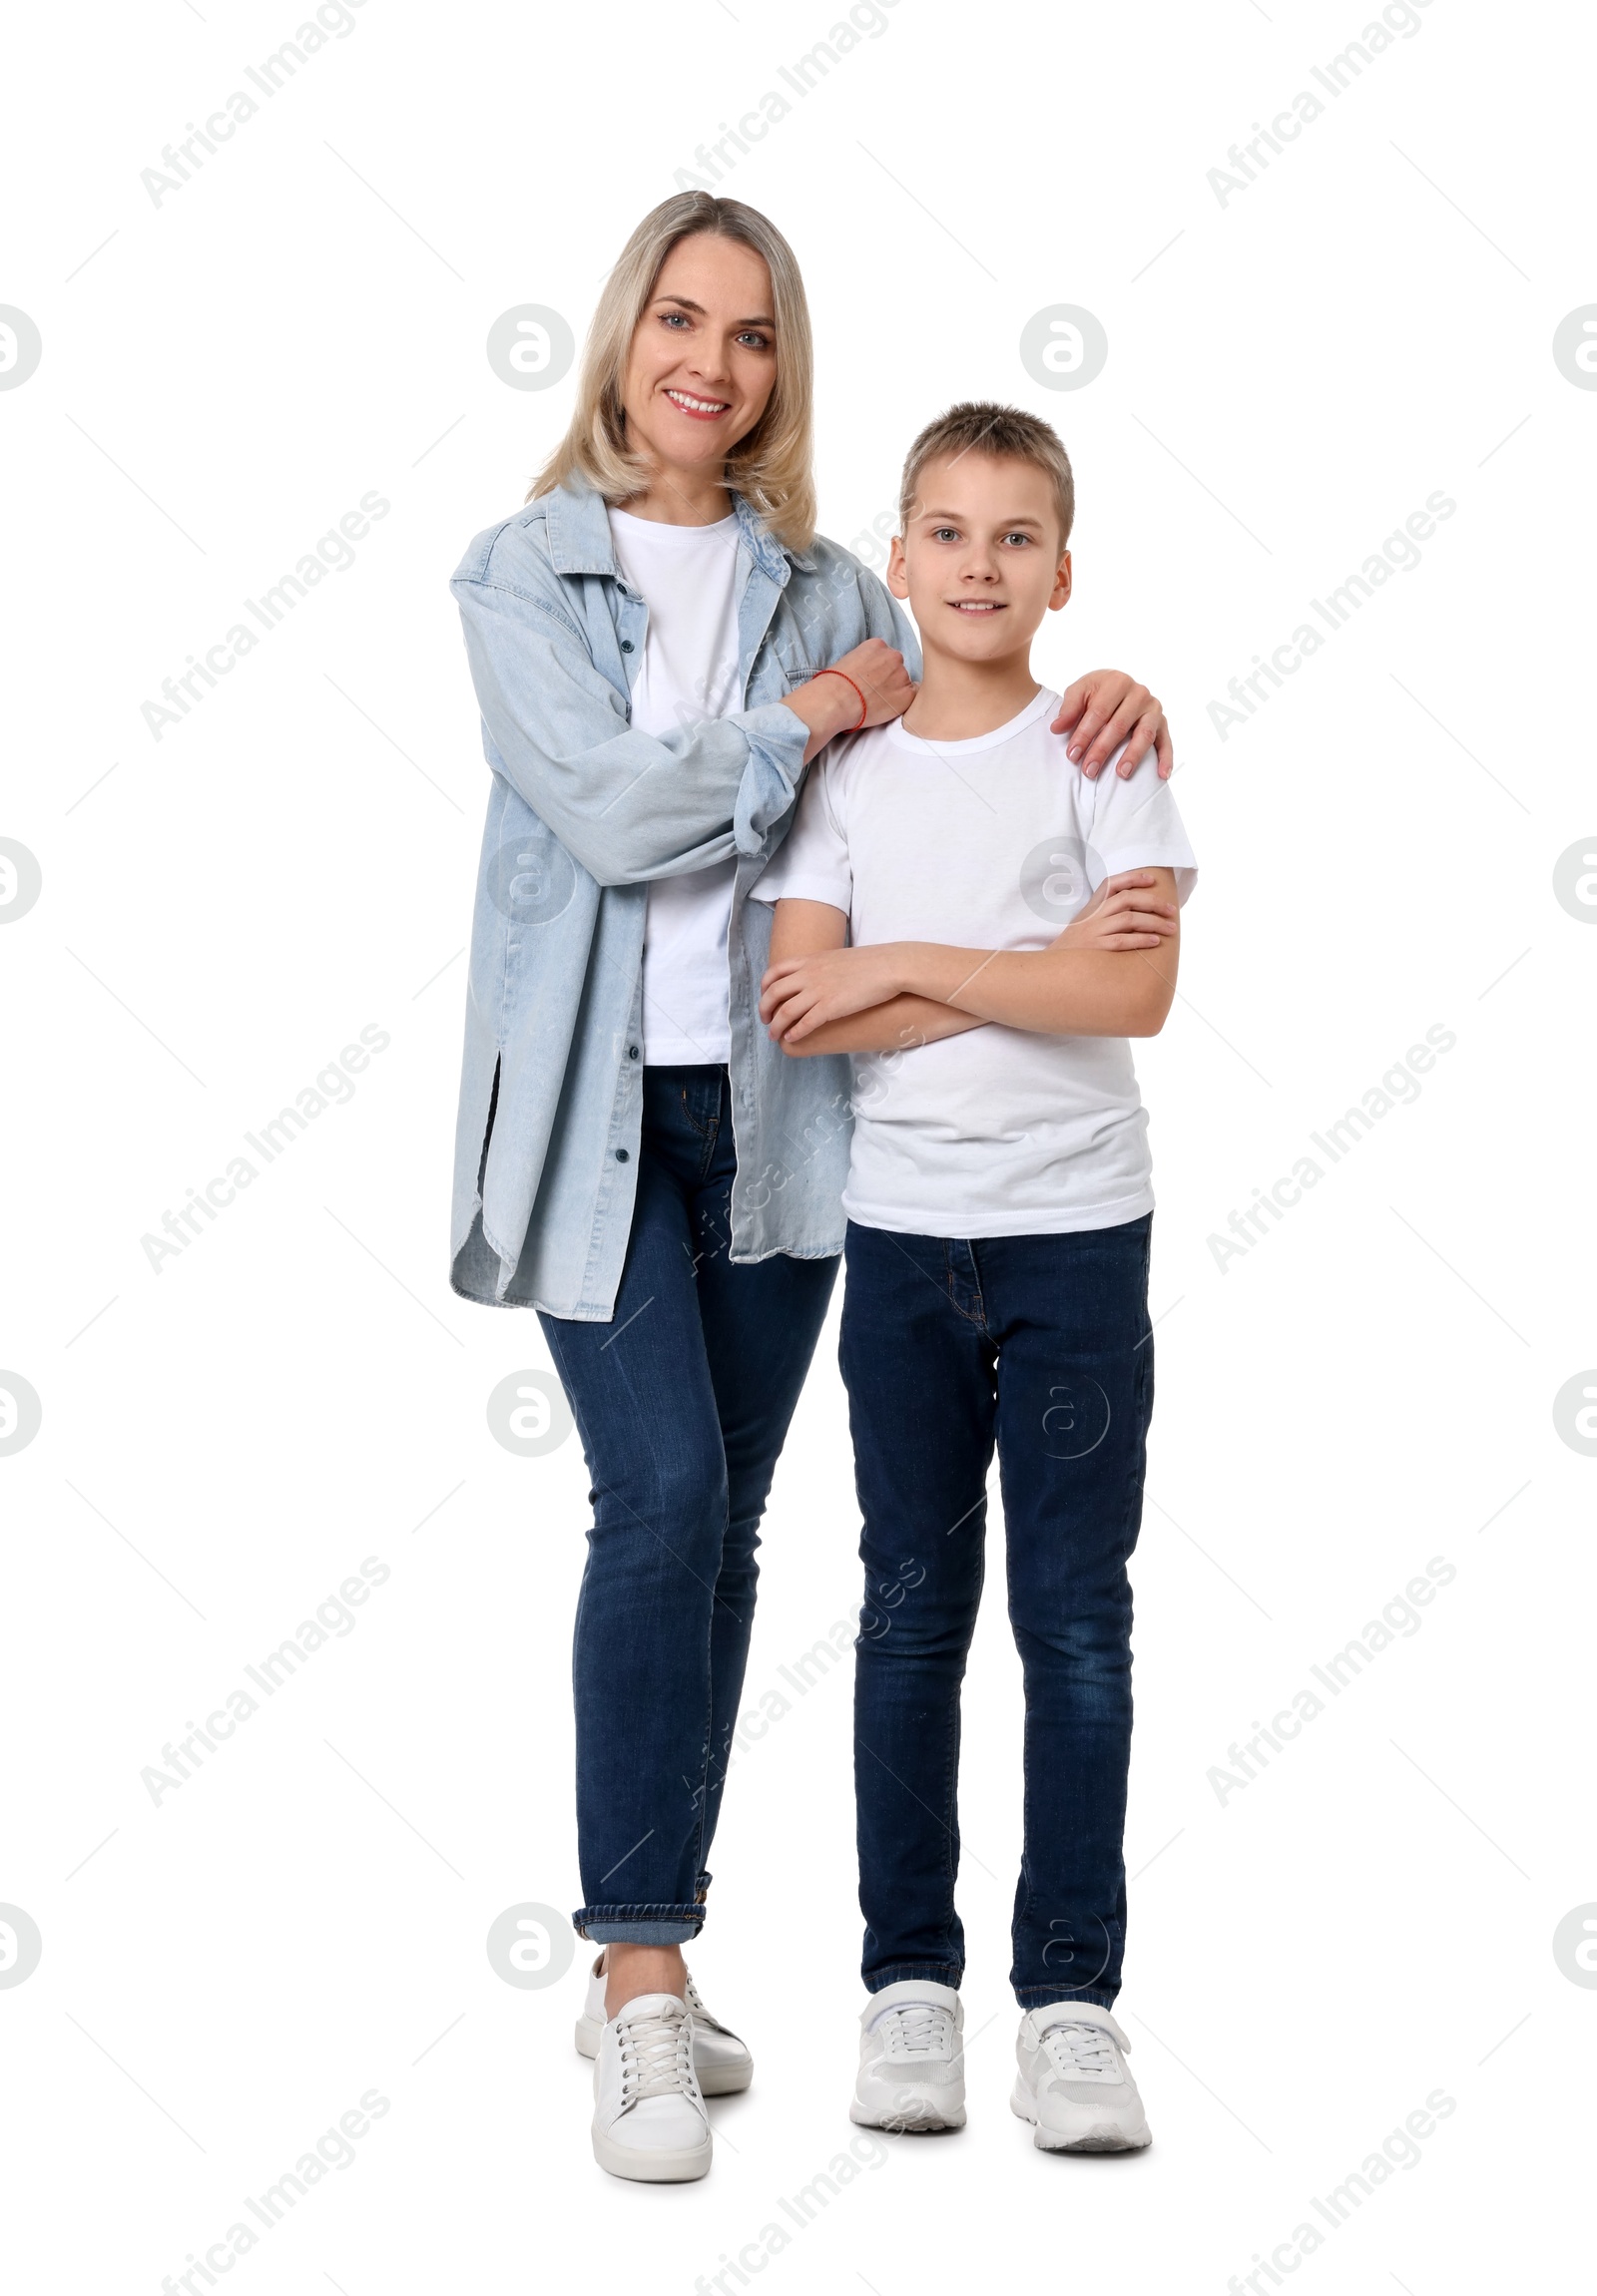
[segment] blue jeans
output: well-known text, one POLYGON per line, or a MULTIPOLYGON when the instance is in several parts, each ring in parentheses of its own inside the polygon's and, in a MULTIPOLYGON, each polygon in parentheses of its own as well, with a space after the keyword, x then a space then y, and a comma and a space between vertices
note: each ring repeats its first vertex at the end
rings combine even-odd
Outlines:
POLYGON ((1153 1400, 1152 1341, 1146 1306, 1151 1214, 1121 1226, 1067 1234, 955 1241, 848 1226, 840 1363, 850 1402, 866 1598, 856 1649, 855 1776, 866 1990, 914 1977, 959 1986, 965 1947, 953 1897, 960 1845, 957 1799, 961 1684, 982 1589, 986 1477, 996 1442, 1006 1529, 1009 1616, 1025 1673, 1024 1852, 1014 1907, 1012 1984, 1025 2009, 1074 1998, 1111 2007, 1119 1990, 1125 1925, 1123 1836, 1132 1714, 1128 1562, 1140 1527, 1146 1432, 1153 1400))
POLYGON ((725 1067, 647 1068, 635 1215, 611 1323, 539 1316, 585 1448, 594 1514, 574 1635, 579 1854, 584 1904, 572 1919, 595 1942, 685 1943, 704 1925, 708 1866, 746 1666, 757 1584, 758 1529, 774 1471, 824 1318, 838 1259, 779 1256, 736 1266, 729 1257, 730 1195, 737 1157, 725 1067))

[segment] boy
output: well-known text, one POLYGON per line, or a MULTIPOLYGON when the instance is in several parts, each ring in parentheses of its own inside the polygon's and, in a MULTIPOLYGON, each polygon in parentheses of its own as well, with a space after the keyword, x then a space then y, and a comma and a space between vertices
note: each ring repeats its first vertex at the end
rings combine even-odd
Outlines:
POLYGON ((856 1668, 855 1772, 866 2004, 852 2120, 901 2130, 962 2126, 961 1928, 954 1906, 960 1685, 981 1591, 986 1475, 996 1441, 1006 1519, 1009 1609, 1025 1676, 1025 1847, 1014 1909, 1012 1981, 1022 2010, 1012 2106, 1043 2149, 1130 2150, 1151 2139, 1115 2018, 1126 1912, 1122 1840, 1131 1721, 1128 1559, 1138 1532, 1153 1362, 1146 1296, 1152 1207, 1146 1130, 1126 1039, 1159 1032, 1175 995, 1179 917, 1196 865, 1167 786, 1152 773, 1084 780, 1048 726, 1059 704, 1028 666, 1034 631, 1070 598, 1073 480, 1064 447, 1047 423, 1010 407, 965 404, 928 426, 909 452, 887 580, 921 630, 925 677, 904 718, 832 744, 806 780, 795 828, 756 892, 777 905, 761 1015, 787 1053, 857 1055, 840 1361, 849 1400, 867 1582, 856 1668))

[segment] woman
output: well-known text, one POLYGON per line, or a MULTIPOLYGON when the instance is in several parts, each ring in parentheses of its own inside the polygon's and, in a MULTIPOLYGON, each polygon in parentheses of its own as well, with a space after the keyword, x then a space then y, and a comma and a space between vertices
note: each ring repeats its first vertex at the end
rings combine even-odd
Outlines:
MULTIPOLYGON (((585 1446, 595 1508, 574 1642, 582 1934, 602 1947, 577 2042, 596 2059, 594 2153, 613 2174, 662 2182, 704 2175, 712 2143, 701 2095, 748 2085, 752 2061, 694 1994, 680 1950, 705 1921, 709 1854, 749 1648, 760 1514, 825 1311, 841 1245, 850 1071, 843 1057, 788 1062, 757 1020, 771 915, 747 893, 787 831, 802 766, 839 730, 896 717, 913 697, 917 645, 881 583, 846 552, 813 536, 809 321, 793 251, 765 219, 739 203, 688 193, 646 216, 609 276, 590 332, 571 426, 519 514, 476 538, 454 578, 492 777, 473 941, 450 1256, 455 1291, 488 1304, 536 1308, 585 1446)), ((1069 689, 1062 714, 1090 771, 1129 733, 1128 762, 1168 738, 1158 703, 1119 673, 1098 673, 1069 689)))

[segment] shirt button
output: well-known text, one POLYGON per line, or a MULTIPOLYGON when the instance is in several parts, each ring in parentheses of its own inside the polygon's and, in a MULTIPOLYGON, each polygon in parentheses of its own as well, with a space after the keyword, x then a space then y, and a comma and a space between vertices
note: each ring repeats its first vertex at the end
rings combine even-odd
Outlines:
POLYGON ((620 650, 625 654, 629 654, 634 651, 633 642, 624 639, 621 642, 620 650))
POLYGON ((629 1159, 629 1151, 624 1148, 618 1148, 615 1152, 615 1160, 625 1163, 629 1159))
POLYGON ((632 1060, 637 1060, 640 1056, 640 1047, 633 1045, 628 1047, 628 1058, 632 1060))

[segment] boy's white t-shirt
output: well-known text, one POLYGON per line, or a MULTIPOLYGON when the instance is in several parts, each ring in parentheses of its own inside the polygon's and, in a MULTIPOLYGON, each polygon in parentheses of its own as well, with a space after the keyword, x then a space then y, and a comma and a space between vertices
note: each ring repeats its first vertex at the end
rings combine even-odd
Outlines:
MULTIPOLYGON (((1140 866, 1170 866, 1184 903, 1196 878, 1196 862, 1174 802, 1151 757, 1126 781, 1109 766, 1092 782, 1066 756, 1067 737, 1049 731, 1061 696, 1045 689, 1004 726, 972 740, 930 742, 894 721, 832 744, 805 778, 795 827, 753 890, 766 902, 789 896, 827 903, 847 913, 853 946, 912 939, 980 949, 1039 950, 1054 940, 1107 876, 1140 866)), ((1048 1036, 990 1024, 898 1054, 854 1054, 854 1123, 844 1209, 856 1223, 886 1230, 965 1238, 1092 1229, 1131 1221, 1153 1208, 1147 1127, 1126 1039, 1048 1036)))
MULTIPOLYGON (((729 714, 740 705, 737 566, 739 530, 733 515, 708 527, 665 525, 613 509, 608 514, 614 548, 627 583, 645 599, 649 612, 643 659, 631 691, 631 723, 656 736, 729 714)), ((686 1065, 727 1062, 730 1057, 728 933, 737 863, 730 860, 682 875, 654 880, 649 884, 643 967, 645 1064, 686 1065)))

